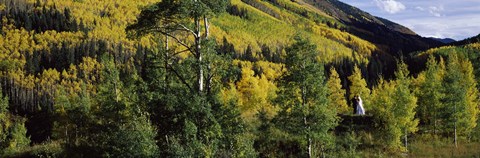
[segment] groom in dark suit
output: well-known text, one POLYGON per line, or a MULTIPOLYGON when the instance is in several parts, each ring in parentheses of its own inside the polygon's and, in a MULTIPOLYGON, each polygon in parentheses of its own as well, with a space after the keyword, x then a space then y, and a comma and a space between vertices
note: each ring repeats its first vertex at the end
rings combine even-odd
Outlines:
POLYGON ((356 114, 357 112, 357 107, 359 103, 358 104, 359 100, 357 95, 355 95, 352 99, 351 101, 353 109, 353 114, 356 114))

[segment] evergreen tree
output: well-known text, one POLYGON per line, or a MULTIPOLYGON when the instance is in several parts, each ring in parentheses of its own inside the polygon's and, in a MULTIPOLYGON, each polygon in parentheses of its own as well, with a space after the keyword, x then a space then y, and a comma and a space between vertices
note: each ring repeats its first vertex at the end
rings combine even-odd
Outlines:
POLYGON ((327 86, 329 91, 328 95, 329 103, 329 108, 333 108, 336 109, 337 113, 343 114, 347 114, 351 113, 351 111, 345 99, 345 91, 342 87, 341 81, 339 75, 333 66, 330 70, 330 76, 327 82, 327 86))
POLYGON ((277 116, 276 121, 277 125, 291 136, 297 138, 302 150, 304 154, 298 154, 307 157, 315 157, 321 155, 315 151, 321 151, 323 155, 325 151, 329 146, 333 136, 328 132, 337 125, 337 121, 335 109, 328 108, 327 88, 325 84, 324 68, 317 58, 316 46, 309 41, 298 36, 295 38, 296 42, 287 49, 286 68, 288 70, 282 79, 280 87, 280 91, 278 97, 278 103, 283 107, 277 116))

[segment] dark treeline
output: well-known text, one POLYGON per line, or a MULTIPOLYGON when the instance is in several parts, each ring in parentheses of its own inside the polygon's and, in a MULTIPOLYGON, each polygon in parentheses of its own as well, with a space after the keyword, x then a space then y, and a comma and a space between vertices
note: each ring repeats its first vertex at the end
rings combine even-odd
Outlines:
POLYGON ((83 23, 84 22, 78 22, 71 17, 71 13, 69 9, 65 7, 61 12, 55 6, 47 8, 47 7, 38 2, 33 4, 34 5, 25 4, 23 9, 20 7, 18 7, 20 2, 11 1, 10 3, 6 3, 6 9, 0 11, 0 20, 5 19, 12 20, 14 25, 18 28, 24 28, 29 31, 33 30, 36 32, 42 32, 50 30, 56 30, 57 32, 70 31, 74 32, 77 31, 87 31, 87 29, 83 23))

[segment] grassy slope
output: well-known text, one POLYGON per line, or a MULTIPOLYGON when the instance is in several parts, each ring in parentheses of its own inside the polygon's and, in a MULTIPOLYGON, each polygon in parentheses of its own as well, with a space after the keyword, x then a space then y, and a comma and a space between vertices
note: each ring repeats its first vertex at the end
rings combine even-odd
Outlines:
MULTIPOLYGON (((356 37, 348 33, 336 29, 330 28, 326 25, 322 23, 315 23, 314 20, 310 19, 283 8, 274 5, 264 1, 257 1, 280 15, 280 20, 258 9, 239 0, 232 0, 232 4, 247 10, 249 18, 242 18, 225 13, 213 19, 212 34, 219 40, 225 38, 236 46, 237 51, 243 52, 249 44, 251 45, 254 51, 260 51, 261 44, 266 44, 272 48, 289 45, 292 41, 293 37, 296 33, 300 33, 310 39, 317 44, 320 52, 324 53, 321 57, 328 61, 342 57, 351 57, 353 52, 358 53, 366 57, 377 48, 369 42, 356 37)), ((289 1, 280 1, 292 6, 291 8, 303 9, 309 13, 323 16, 327 19, 334 20, 319 10, 315 10, 312 5, 296 3, 289 1)))
POLYGON ((418 136, 416 141, 412 142, 409 148, 409 157, 466 157, 464 158, 471 157, 480 157, 480 143, 476 142, 460 142, 457 147, 452 143, 452 139, 444 138, 434 138, 426 136, 418 136))

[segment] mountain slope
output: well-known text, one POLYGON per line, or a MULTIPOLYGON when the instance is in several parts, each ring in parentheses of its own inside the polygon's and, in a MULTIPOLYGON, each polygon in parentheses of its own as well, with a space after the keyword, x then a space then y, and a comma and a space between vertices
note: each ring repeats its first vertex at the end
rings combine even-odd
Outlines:
POLYGON ((382 46, 384 51, 395 53, 399 51, 406 53, 419 50, 422 50, 442 45, 442 43, 437 41, 419 36, 408 28, 383 18, 373 16, 366 12, 337 0, 304 0, 307 2, 315 6, 348 26, 347 32, 351 33, 357 36, 382 46))
POLYGON ((447 44, 457 42, 456 40, 449 38, 436 38, 430 37, 430 39, 431 39, 442 42, 442 43, 447 44))
POLYGON ((347 57, 352 58, 352 52, 361 58, 365 58, 369 56, 378 49, 375 45, 354 35, 337 28, 345 27, 338 21, 312 6, 308 4, 304 3, 303 4, 280 0, 275 2, 255 0, 232 0, 231 5, 227 11, 212 20, 212 34, 219 41, 224 38, 235 46, 235 50, 239 53, 244 53, 249 45, 257 55, 261 51, 262 47, 268 47, 273 50, 281 52, 283 48, 291 43, 294 35, 298 33, 311 39, 314 43, 318 44, 319 51, 323 54, 323 59, 330 61, 337 58, 347 57))
POLYGON ((212 31, 219 41, 225 37, 226 41, 230 42, 234 45, 236 50, 242 54, 249 45, 256 52, 260 51, 262 46, 267 46, 274 49, 280 49, 291 42, 292 37, 299 32, 310 38, 319 45, 319 51, 323 52, 327 61, 343 57, 354 58, 353 56, 366 59, 374 52, 379 52, 397 56, 401 51, 404 55, 410 52, 441 46, 443 43, 435 40, 418 36, 416 33, 403 26, 385 19, 373 16, 359 9, 336 0, 232 0, 228 12, 213 19, 213 24, 212 31))
POLYGON ((457 45, 457 46, 470 44, 475 43, 480 43, 480 34, 476 35, 478 36, 475 36, 459 41, 452 43, 453 45, 457 45))
MULTIPOLYGON (((384 67, 390 66, 394 56, 398 56, 400 52, 407 53, 417 50, 424 50, 441 44, 436 41, 420 37, 407 28, 387 20, 373 16, 356 8, 335 0, 232 0, 226 12, 215 16, 211 20, 211 35, 216 39, 220 46, 231 45, 229 53, 234 53, 237 58, 249 60, 265 60, 277 62, 285 53, 284 48, 291 44, 295 35, 300 34, 308 38, 318 46, 319 58, 327 62, 347 60, 357 63, 371 63, 372 54, 378 63, 377 69, 387 71, 384 67)), ((111 0, 99 2, 94 0, 70 1, 40 1, 36 2, 24 0, 5 0, 0 5, 0 19, 10 19, 0 26, 3 35, 2 39, 6 49, 2 49, 4 55, 0 57, 5 62, 16 63, 14 67, 8 69, 26 68, 32 73, 38 73, 46 69, 52 68, 63 69, 72 63, 79 64, 83 57, 107 52, 124 54, 128 57, 133 56, 143 49, 155 47, 156 42, 148 37, 133 40, 127 38, 125 28, 135 22, 142 8, 154 4, 158 0, 116 1, 111 0), (58 54, 65 55, 70 61, 59 65, 51 61, 52 54, 58 54), (15 42, 16 38, 5 38, 8 36, 14 36, 24 37, 15 42), (39 63, 33 62, 44 58, 48 61, 39 63), (60 19, 56 21, 48 19, 60 19), (19 46, 11 46, 19 43, 19 46)), ((122 59, 131 63, 128 58, 122 59)))

